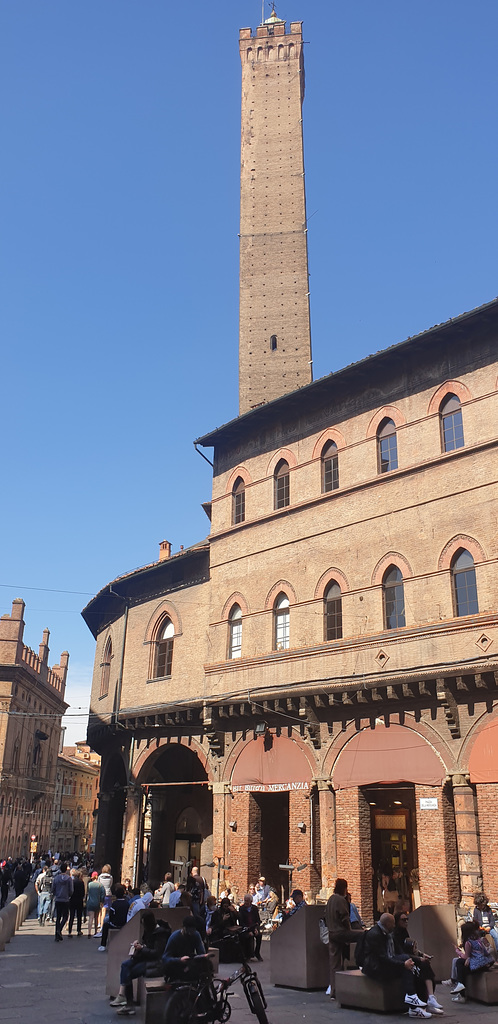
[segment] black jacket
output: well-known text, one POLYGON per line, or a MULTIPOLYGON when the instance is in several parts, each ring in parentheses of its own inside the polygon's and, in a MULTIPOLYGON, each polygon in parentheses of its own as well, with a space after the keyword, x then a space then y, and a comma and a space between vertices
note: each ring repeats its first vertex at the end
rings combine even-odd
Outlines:
POLYGON ((381 978, 398 974, 402 976, 405 969, 402 962, 398 962, 388 955, 388 936, 376 923, 367 933, 364 940, 362 969, 364 973, 373 978, 381 978))

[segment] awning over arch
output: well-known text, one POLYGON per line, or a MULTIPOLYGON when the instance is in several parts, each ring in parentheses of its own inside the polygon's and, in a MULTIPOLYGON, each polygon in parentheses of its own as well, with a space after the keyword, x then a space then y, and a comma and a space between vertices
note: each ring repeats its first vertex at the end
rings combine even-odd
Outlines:
POLYGON ((336 790, 378 783, 391 784, 407 782, 436 786, 441 785, 445 775, 445 768, 433 749, 420 734, 411 729, 397 725, 392 725, 388 728, 379 723, 374 730, 367 728, 357 733, 343 749, 333 769, 333 785, 336 790))
POLYGON ((233 792, 283 792, 293 790, 309 790, 311 782, 311 767, 306 757, 296 742, 289 737, 269 735, 248 740, 237 759, 232 775, 231 783, 233 792))
POLYGON ((498 745, 498 718, 488 722, 484 728, 478 734, 471 751, 469 759, 469 767, 470 779, 472 783, 487 783, 498 782, 498 763, 497 759, 498 745))

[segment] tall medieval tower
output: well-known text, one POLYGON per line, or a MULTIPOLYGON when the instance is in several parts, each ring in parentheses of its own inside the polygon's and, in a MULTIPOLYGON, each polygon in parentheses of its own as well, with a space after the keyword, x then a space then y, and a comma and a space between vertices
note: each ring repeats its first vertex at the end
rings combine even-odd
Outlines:
POLYGON ((239 414, 309 383, 312 379, 307 240, 302 123, 302 104, 304 93, 304 74, 302 22, 291 22, 289 34, 284 23, 274 13, 257 29, 254 37, 249 27, 240 30, 240 52, 242 68, 240 263, 239 386, 239 414))

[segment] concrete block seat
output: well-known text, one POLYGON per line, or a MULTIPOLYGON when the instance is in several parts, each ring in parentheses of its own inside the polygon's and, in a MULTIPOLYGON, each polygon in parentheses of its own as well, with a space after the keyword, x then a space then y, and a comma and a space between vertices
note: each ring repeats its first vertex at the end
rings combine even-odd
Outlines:
POLYGON ((308 905, 298 911, 287 920, 271 935, 270 942, 271 957, 270 964, 270 980, 273 985, 307 990, 326 989, 329 982, 329 960, 328 947, 321 942, 319 924, 324 912, 323 905, 308 905))
POLYGON ((489 970, 467 975, 465 982, 465 992, 467 997, 473 1000, 488 1004, 493 1004, 498 1003, 498 968, 496 967, 489 970))
POLYGON ((405 992, 402 978, 383 984, 373 980, 363 974, 360 969, 346 971, 336 972, 336 999, 342 1006, 386 1013, 404 1011, 406 1007, 404 1001, 405 992))
MULTIPOLYGON (((140 1015, 146 1024, 163 1024, 165 1007, 168 996, 169 989, 163 977, 150 977, 144 976, 137 979, 137 1002, 140 1007, 140 1015)), ((209 948, 214 972, 216 974, 219 966, 217 949, 209 948)))

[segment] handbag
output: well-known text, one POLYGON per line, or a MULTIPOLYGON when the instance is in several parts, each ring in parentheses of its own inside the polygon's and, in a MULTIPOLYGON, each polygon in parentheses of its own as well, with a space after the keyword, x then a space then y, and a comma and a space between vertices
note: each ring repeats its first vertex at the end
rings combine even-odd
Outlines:
POLYGON ((329 943, 329 932, 324 918, 319 918, 319 931, 320 939, 323 944, 328 945, 329 943))

